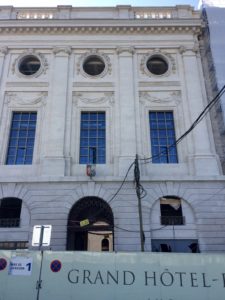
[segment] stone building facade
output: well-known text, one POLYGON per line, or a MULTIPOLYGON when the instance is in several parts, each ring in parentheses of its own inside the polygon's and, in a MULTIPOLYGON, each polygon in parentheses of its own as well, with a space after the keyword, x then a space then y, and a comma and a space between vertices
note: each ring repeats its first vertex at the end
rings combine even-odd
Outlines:
POLYGON ((111 8, 74 8, 70 6, 59 6, 55 8, 18 8, 2 6, 0 10, 0 173, 0 247, 4 249, 15 248, 31 248, 33 225, 52 225, 51 250, 64 250, 140 251, 138 202, 134 185, 134 159, 138 153, 140 169, 140 180, 145 192, 145 197, 141 199, 146 251, 189 252, 223 252, 225 248, 225 189, 221 166, 216 152, 209 115, 176 146, 176 141, 191 125, 206 105, 207 101, 198 38, 202 31, 202 23, 199 12, 188 6, 178 6, 168 8, 119 6, 111 8))

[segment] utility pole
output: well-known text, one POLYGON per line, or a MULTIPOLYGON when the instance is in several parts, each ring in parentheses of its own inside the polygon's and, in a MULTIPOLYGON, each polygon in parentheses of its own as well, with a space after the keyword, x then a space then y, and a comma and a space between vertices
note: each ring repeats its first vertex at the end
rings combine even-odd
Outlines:
POLYGON ((140 182, 140 172, 138 159, 138 155, 136 153, 135 164, 134 173, 136 188, 136 192, 138 200, 138 206, 139 216, 140 232, 141 250, 143 253, 144 251, 144 234, 143 227, 142 212, 141 199, 140 182))

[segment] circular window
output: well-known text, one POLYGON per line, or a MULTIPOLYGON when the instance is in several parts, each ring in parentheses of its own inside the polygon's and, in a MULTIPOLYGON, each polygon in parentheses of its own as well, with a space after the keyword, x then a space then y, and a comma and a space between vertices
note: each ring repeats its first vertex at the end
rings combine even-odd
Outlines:
POLYGON ((161 75, 165 74, 168 70, 168 64, 165 59, 160 56, 151 56, 147 61, 146 65, 148 70, 153 74, 157 75, 161 75))
POLYGON ((92 55, 87 58, 84 63, 83 66, 84 71, 89 75, 94 76, 100 75, 104 70, 105 68, 105 64, 103 60, 99 57, 95 55, 92 55))
POLYGON ((36 73, 40 68, 41 67, 41 63, 39 59, 35 56, 33 55, 29 55, 24 57, 23 57, 20 62, 18 68, 20 73, 22 73, 24 75, 32 75, 36 73))

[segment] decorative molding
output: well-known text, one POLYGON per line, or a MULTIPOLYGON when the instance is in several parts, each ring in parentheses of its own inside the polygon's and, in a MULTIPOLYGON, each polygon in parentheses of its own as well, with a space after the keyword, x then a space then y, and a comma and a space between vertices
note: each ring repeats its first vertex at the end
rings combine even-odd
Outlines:
POLYGON ((41 75, 43 72, 45 75, 48 68, 48 64, 47 60, 43 54, 35 51, 35 49, 29 49, 25 51, 20 55, 16 58, 12 65, 12 72, 13 74, 16 73, 18 77, 29 78, 37 77, 41 75), (41 65, 38 71, 35 73, 31 75, 25 75, 20 72, 18 67, 21 60, 28 55, 32 55, 37 57, 40 61, 41 65))
POLYGON ((154 95, 159 92, 140 92, 139 97, 140 97, 140 101, 141 103, 150 102, 160 104, 167 104, 173 102, 175 102, 177 106, 181 101, 181 92, 179 91, 173 91, 169 92, 165 92, 166 96, 162 97, 158 97, 154 95))
POLYGON ((179 49, 179 53, 182 54, 186 53, 187 52, 193 52, 194 54, 198 54, 200 50, 199 44, 200 43, 196 42, 191 46, 180 46, 179 49))
POLYGON ((117 47, 116 49, 116 53, 119 55, 125 52, 131 54, 131 55, 135 54, 135 48, 133 47, 117 47))
MULTIPOLYGON (((79 100, 82 103, 91 105, 92 104, 100 104, 107 103, 107 102, 111 105, 113 105, 115 103, 114 94, 113 92, 108 92, 100 93, 103 95, 99 97, 86 97, 87 93, 76 92, 72 95, 74 95, 73 102, 76 105, 78 105, 79 100)), ((91 96, 94 93, 90 93, 91 96)))
POLYGON ((170 72, 175 73, 176 71, 176 63, 174 57, 170 54, 161 50, 162 49, 156 48, 154 49, 143 56, 141 60, 140 66, 140 70, 142 73, 152 77, 161 77, 168 76, 172 73, 170 72), (150 72, 147 67, 147 62, 150 57, 155 56, 153 55, 158 55, 162 57, 168 64, 168 68, 167 72, 161 75, 156 75, 150 72))
MULTIPOLYGON (((103 25, 91 26, 64 26, 55 24, 55 26, 22 26, 20 27, 18 23, 16 26, 0 27, 0 34, 26 34, 30 35, 37 34, 49 34, 53 35, 62 34, 98 34, 126 34, 130 33, 135 34, 149 34, 168 33, 170 34, 183 33, 201 34, 202 30, 202 25, 197 22, 196 25, 193 25, 193 20, 191 20, 192 24, 185 22, 188 24, 171 24, 157 25, 157 23, 152 25, 136 25, 135 27, 132 22, 132 26, 125 26, 121 25, 119 26, 109 25, 101 26, 103 25)), ((158 20, 153 20, 156 22, 158 20)), ((182 18, 182 22, 184 21, 182 18)))
POLYGON ((112 73, 112 65, 109 56, 104 53, 101 52, 97 49, 91 49, 91 50, 87 52, 80 56, 77 65, 77 74, 81 74, 80 73, 85 77, 87 77, 91 79, 100 78, 104 77, 107 73, 110 74, 112 73), (86 73, 83 69, 83 65, 85 61, 89 56, 94 56, 92 55, 98 56, 102 59, 105 65, 103 72, 98 75, 94 76, 92 76, 86 73))
POLYGON ((13 105, 14 106, 39 106, 46 105, 47 92, 42 92, 38 94, 34 97, 32 99, 33 93, 28 93, 22 92, 24 93, 18 92, 6 92, 5 100, 5 104, 9 105, 9 106, 13 105), (21 94, 22 94, 22 96, 18 96, 21 94))
POLYGON ((70 55, 72 52, 72 51, 71 47, 54 47, 53 50, 53 52, 56 56, 61 53, 62 54, 70 55))
POLYGON ((6 46, 2 47, 0 49, 0 55, 6 55, 8 52, 8 47, 6 46))

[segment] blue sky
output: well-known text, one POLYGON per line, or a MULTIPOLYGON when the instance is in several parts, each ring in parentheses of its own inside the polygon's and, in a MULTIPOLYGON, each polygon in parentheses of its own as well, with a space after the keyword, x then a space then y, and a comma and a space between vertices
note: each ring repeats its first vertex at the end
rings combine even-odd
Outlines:
POLYGON ((0 5, 12 5, 17 7, 20 6, 26 7, 29 6, 46 6, 68 5, 77 6, 113 6, 121 4, 121 5, 144 6, 173 6, 179 4, 188 4, 194 6, 197 10, 198 0, 34 0, 30 1, 26 0, 0 0, 0 5))

